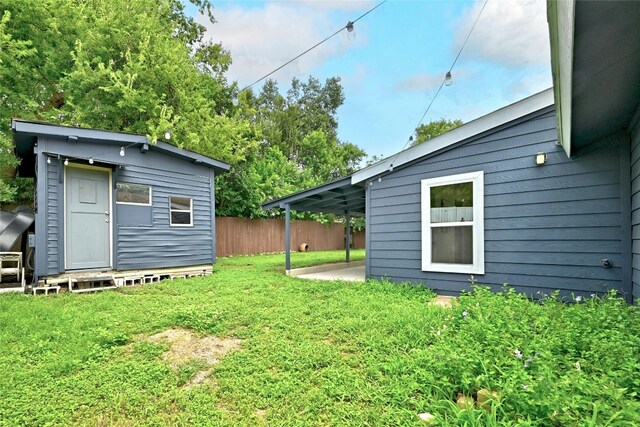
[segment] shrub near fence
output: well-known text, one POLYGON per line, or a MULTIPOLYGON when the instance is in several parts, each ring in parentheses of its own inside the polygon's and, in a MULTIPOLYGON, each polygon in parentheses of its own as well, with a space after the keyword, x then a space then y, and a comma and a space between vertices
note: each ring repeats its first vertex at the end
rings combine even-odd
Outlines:
MULTIPOLYGON (((216 244, 217 256, 246 255, 263 253, 284 252, 285 219, 254 219, 227 217, 216 217, 216 244)), ((307 243, 311 251, 326 250, 345 249, 344 243, 345 229, 344 224, 334 224, 326 225, 313 221, 291 221, 291 250, 297 250, 302 243, 307 243)), ((352 248, 364 248, 365 244, 364 231, 352 233, 353 243, 352 248)))

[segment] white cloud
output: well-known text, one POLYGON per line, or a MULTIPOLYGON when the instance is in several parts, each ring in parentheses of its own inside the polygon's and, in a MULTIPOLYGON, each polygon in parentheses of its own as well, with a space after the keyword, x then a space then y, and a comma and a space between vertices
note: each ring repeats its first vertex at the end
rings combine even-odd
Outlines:
MULTIPOLYGON (((241 87, 251 83, 275 69, 311 47, 344 26, 349 19, 337 20, 336 13, 346 9, 351 10, 368 6, 370 2, 307 2, 286 2, 268 3, 263 6, 245 9, 233 4, 218 4, 215 10, 216 24, 209 24, 204 18, 198 20, 208 28, 206 37, 215 42, 221 42, 223 46, 231 52, 233 62, 227 76, 232 80, 237 80, 241 87)), ((342 55, 349 49, 366 42, 366 35, 358 33, 354 40, 349 40, 345 31, 337 35, 269 77, 286 84, 293 77, 305 79, 312 69, 322 65, 325 61, 342 55)))
MULTIPOLYGON (((499 64, 518 67, 527 66, 547 65, 550 60, 550 51, 548 31, 546 19, 546 2, 542 0, 504 0, 502 1, 488 1, 484 10, 462 54, 462 58, 470 58, 488 60, 499 64)), ((456 53, 462 44, 482 7, 484 0, 480 0, 464 14, 457 33, 454 48, 456 53)))
POLYGON ((550 72, 548 71, 541 71, 533 73, 529 73, 513 82, 505 88, 506 94, 508 94, 520 98, 542 91, 552 86, 552 80, 550 72))
POLYGON ((302 0, 301 3, 308 7, 312 8, 329 10, 333 11, 338 10, 350 11, 357 10, 362 10, 367 9, 373 6, 374 2, 369 0, 302 0))
POLYGON ((439 74, 420 72, 398 81, 394 86, 394 90, 401 92, 408 92, 410 93, 426 91, 438 86, 442 83, 445 75, 439 74))
MULTIPOLYGON (((399 81, 394 84, 393 88, 395 91, 411 93, 428 91, 437 88, 444 81, 446 70, 441 73, 427 73, 421 72, 414 74, 399 81)), ((458 68, 452 72, 453 83, 458 84, 463 80, 473 76, 475 74, 464 68, 458 68)))

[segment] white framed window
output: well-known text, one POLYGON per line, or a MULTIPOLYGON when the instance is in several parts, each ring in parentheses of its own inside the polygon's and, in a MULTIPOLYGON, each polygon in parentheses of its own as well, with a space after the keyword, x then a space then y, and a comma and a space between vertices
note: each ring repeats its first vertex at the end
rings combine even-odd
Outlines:
POLYGON ((173 196, 169 198, 170 220, 170 226, 193 226, 193 201, 191 198, 183 197, 175 197, 173 196))
POLYGON ((426 271, 473 274, 484 274, 484 172, 475 172, 422 180, 421 185, 422 247, 422 270, 426 271))
POLYGON ((151 206, 152 202, 152 190, 150 186, 130 183, 116 183, 116 203, 121 204, 151 206))

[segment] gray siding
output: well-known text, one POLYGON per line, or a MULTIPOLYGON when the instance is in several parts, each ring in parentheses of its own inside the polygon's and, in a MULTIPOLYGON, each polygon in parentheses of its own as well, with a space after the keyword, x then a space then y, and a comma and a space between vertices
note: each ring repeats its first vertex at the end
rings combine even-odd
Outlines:
MULTIPOLYGON (((152 207, 126 206, 130 209, 152 210, 152 226, 117 225, 117 247, 116 252, 118 269, 122 270, 155 267, 165 267, 213 263, 212 241, 213 235, 212 211, 210 203, 212 182, 208 176, 189 175, 143 167, 131 166, 120 173, 117 181, 149 185, 152 187, 152 207), (193 199, 193 227, 173 227, 169 225, 169 199, 172 196, 188 197, 193 199)), ((117 215, 116 222, 120 222, 117 215)), ((120 210, 116 207, 118 215, 120 210)))
POLYGON ((632 293, 636 302, 640 302, 640 116, 640 108, 635 116, 635 122, 631 130, 631 214, 632 236, 632 293))
MULTIPOLYGON (((113 168, 112 208, 114 225, 113 230, 113 268, 120 270, 183 266, 214 263, 215 259, 214 218, 213 196, 214 174, 212 169, 170 157, 154 151, 141 152, 139 147, 128 147, 125 158, 119 156, 120 147, 82 142, 70 143, 63 139, 40 137, 37 151, 63 154, 61 160, 94 157, 97 167, 101 161, 125 165, 121 168, 113 168), (152 207, 116 204, 115 185, 118 181, 143 184, 152 186, 152 207), (193 227, 173 227, 169 225, 169 196, 189 197, 193 199, 193 227)), ((59 171, 63 166, 54 160, 51 164, 45 164, 46 157, 42 157, 46 178, 44 182, 46 193, 39 188, 39 197, 43 199, 38 201, 40 218, 46 219, 46 227, 43 231, 47 241, 38 238, 38 248, 45 247, 46 254, 40 254, 39 261, 47 265, 39 269, 38 275, 55 274, 64 271, 64 220, 63 199, 64 187, 59 177, 59 171)), ((88 165, 87 160, 76 160, 79 164, 88 165)))
POLYGON ((469 275, 421 271, 421 231, 420 180, 476 171, 484 171, 485 257, 485 274, 474 277, 477 282, 498 288, 507 283, 533 295, 538 291, 547 292, 562 288, 565 293, 586 294, 622 288, 622 247, 619 157, 621 148, 614 142, 600 144, 570 160, 558 145, 554 111, 550 108, 420 161, 383 177, 381 183, 374 179, 370 188, 371 200, 368 205, 370 242, 368 250, 371 277, 389 277, 395 281, 419 282, 442 293, 455 294, 470 287, 469 275), (534 165, 534 155, 541 150, 548 154, 547 164, 539 166, 534 165), (603 257, 613 261, 614 268, 605 269, 600 266, 603 257))

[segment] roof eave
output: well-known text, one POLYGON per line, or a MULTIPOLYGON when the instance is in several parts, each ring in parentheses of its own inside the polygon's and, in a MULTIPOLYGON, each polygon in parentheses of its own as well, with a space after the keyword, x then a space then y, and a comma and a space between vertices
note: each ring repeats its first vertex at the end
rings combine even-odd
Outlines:
POLYGON ((208 167, 213 168, 216 173, 221 173, 226 172, 230 169, 230 165, 222 161, 192 152, 158 140, 157 144, 152 144, 146 136, 126 133, 58 125, 54 124, 35 122, 17 119, 12 119, 11 127, 14 133, 48 136, 55 136, 65 138, 72 136, 81 139, 100 141, 111 143, 119 143, 124 145, 137 144, 149 144, 149 146, 195 164, 204 165, 208 167))
POLYGON ((572 94, 574 38, 575 18, 575 0, 562 1, 548 0, 547 14, 550 38, 551 65, 558 131, 559 142, 569 157, 571 153, 572 94))

